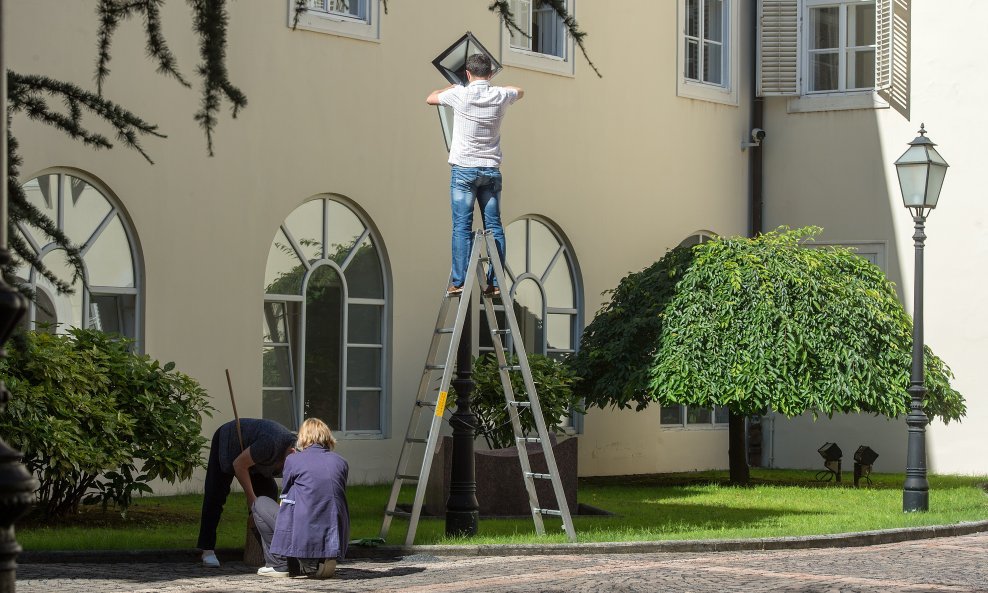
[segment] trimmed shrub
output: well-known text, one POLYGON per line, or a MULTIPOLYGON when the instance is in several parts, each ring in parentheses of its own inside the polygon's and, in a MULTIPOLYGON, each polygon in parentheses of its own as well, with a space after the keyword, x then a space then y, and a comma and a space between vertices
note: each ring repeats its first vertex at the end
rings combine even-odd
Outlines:
POLYGON ((24 453, 23 463, 41 481, 37 493, 40 510, 49 519, 76 512, 83 501, 117 506, 124 515, 135 493, 151 493, 148 481, 159 478, 173 483, 190 478, 194 469, 203 466, 201 451, 206 439, 200 435, 202 415, 212 411, 205 392, 194 379, 174 370, 174 363, 161 364, 147 356, 131 352, 132 341, 93 330, 72 328, 66 335, 30 331, 10 341, 8 358, 0 362, 0 375, 13 395, 5 413, 0 415, 0 429, 10 443, 24 453))

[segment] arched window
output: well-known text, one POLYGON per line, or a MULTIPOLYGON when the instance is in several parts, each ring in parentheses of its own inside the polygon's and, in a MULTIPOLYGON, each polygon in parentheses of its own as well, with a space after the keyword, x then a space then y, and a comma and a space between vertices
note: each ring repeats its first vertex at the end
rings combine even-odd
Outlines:
MULTIPOLYGON (((581 330, 582 292, 575 258, 559 232, 549 222, 533 217, 525 217, 512 223, 505 228, 507 248, 505 267, 510 284, 508 289, 514 302, 515 313, 527 352, 561 358, 577 349, 581 330)), ((479 352, 491 352, 493 348, 485 316, 480 315, 479 352)), ((498 313, 498 322, 503 325, 503 314, 498 313)), ((495 309, 502 311, 499 304, 495 309)))
POLYGON ((291 213, 277 231, 271 245, 266 266, 263 323, 263 416, 297 429, 302 417, 321 417, 332 429, 353 433, 382 433, 386 371, 386 323, 388 302, 384 260, 380 242, 366 221, 340 197, 330 196, 308 200, 291 213))
MULTIPOLYGON (((27 317, 28 328, 45 326, 62 333, 70 327, 87 327, 140 340, 140 300, 142 275, 133 232, 115 201, 106 190, 74 173, 54 172, 29 180, 23 187, 28 201, 54 222, 73 244, 80 247, 83 261, 83 281, 75 280, 73 294, 59 294, 55 286, 26 262, 22 262, 17 274, 36 294, 36 299, 30 305, 27 317)), ((72 279, 75 270, 68 262, 65 252, 42 231, 22 222, 16 229, 33 252, 53 275, 66 282, 72 279)))

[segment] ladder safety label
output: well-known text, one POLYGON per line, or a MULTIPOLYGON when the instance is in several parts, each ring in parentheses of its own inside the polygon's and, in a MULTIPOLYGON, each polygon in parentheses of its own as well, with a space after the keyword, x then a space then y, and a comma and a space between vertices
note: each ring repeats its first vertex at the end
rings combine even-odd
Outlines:
POLYGON ((445 391, 440 392, 436 407, 435 416, 439 417, 443 416, 447 397, 447 392, 445 391))

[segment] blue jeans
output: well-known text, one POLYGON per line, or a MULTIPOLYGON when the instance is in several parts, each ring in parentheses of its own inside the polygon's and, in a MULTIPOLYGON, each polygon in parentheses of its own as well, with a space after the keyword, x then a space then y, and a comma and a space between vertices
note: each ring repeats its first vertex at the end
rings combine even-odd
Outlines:
MULTIPOLYGON (((500 197, 502 186, 502 179, 499 169, 494 167, 461 167, 454 165, 452 169, 450 186, 452 221, 452 264, 450 284, 454 286, 463 286, 472 245, 473 235, 472 231, 474 202, 478 202, 483 218, 484 228, 492 232, 500 259, 503 266, 505 250, 505 237, 500 218, 500 197)), ((493 268, 489 268, 487 280, 489 285, 496 286, 493 268)))

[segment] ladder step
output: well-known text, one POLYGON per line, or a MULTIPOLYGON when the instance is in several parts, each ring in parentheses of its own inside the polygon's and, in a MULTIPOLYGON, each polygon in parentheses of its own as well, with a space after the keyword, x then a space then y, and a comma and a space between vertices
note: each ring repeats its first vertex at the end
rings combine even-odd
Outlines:
POLYGON ((431 402, 419 400, 416 400, 416 405, 420 407, 436 407, 437 404, 435 402, 431 402))
POLYGON ((435 370, 445 370, 445 365, 426 365, 425 367, 426 371, 435 370))
POLYGON ((544 515, 558 516, 562 516, 562 511, 554 509, 549 509, 537 508, 533 510, 544 515))
POLYGON ((413 481, 418 481, 419 477, 419 476, 415 475, 403 474, 398 474, 395 479, 399 479, 413 481))
POLYGON ((516 440, 517 443, 540 443, 541 439, 538 437, 517 437, 516 440))
POLYGON ((522 367, 519 365, 499 365, 499 369, 503 370, 512 371, 521 371, 522 367))
POLYGON ((531 402, 527 401, 513 401, 509 402, 510 406, 522 408, 531 408, 531 402))
POLYGON ((498 335, 509 335, 510 333, 510 329, 496 329, 491 331, 493 332, 491 333, 498 335))
POLYGON ((447 327, 445 328, 438 328, 436 331, 437 334, 452 334, 455 328, 453 327, 447 327))
POLYGON ((428 439, 416 438, 406 438, 406 443, 411 443, 424 444, 428 443, 428 439))
POLYGON ((551 474, 543 473, 525 472, 526 477, 529 477, 535 479, 540 479, 551 480, 552 478, 551 474))
POLYGON ((394 517, 405 518, 407 519, 411 517, 411 513, 403 511, 399 511, 386 511, 386 515, 394 517))

